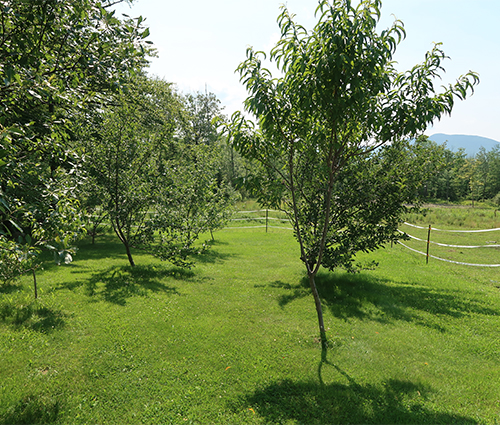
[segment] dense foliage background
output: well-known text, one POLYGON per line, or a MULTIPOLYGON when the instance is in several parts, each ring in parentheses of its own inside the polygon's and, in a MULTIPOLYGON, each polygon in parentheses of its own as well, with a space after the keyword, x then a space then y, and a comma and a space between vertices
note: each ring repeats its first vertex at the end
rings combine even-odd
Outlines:
POLYGON ((423 195, 427 201, 437 200, 453 202, 487 200, 491 200, 496 206, 500 205, 500 148, 495 147, 487 151, 484 147, 480 148, 478 153, 473 156, 467 156, 464 150, 453 151, 444 144, 438 144, 430 140, 425 136, 420 136, 417 142, 421 144, 429 154, 436 154, 436 161, 430 166, 434 167, 433 176, 424 182, 423 195))
POLYGON ((8 0, 0 3, 0 276, 4 282, 26 272, 35 272, 39 265, 38 256, 43 249, 53 251, 57 263, 70 262, 75 252, 74 242, 87 233, 95 234, 103 221, 110 224, 125 247, 132 266, 131 247, 140 247, 176 264, 189 265, 187 259, 200 232, 217 229, 227 217, 227 212, 236 198, 229 182, 238 168, 211 120, 222 115, 219 102, 212 93, 180 95, 172 84, 146 76, 148 58, 156 54, 148 40, 149 30, 143 26, 143 18, 116 17, 112 7, 118 2, 105 0, 35 1, 8 0))

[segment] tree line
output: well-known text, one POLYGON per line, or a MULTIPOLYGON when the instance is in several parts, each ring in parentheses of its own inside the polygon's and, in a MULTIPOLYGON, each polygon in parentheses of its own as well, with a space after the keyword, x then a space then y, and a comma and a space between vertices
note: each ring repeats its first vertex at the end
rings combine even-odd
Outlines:
POLYGON ((423 183, 422 194, 428 201, 436 200, 454 202, 471 201, 472 205, 477 201, 488 200, 500 207, 500 150, 498 146, 487 151, 484 147, 480 147, 478 153, 473 156, 467 156, 463 148, 453 151, 447 148, 445 143, 440 145, 425 136, 419 136, 415 142, 425 150, 429 156, 434 158, 434 162, 429 164, 431 173, 423 183))

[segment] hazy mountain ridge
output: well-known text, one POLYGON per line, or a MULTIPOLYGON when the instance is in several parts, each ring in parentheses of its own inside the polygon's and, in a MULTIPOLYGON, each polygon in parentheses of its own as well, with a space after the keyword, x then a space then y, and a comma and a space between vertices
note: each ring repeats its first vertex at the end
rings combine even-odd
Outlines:
POLYGON ((429 138, 439 144, 446 143, 447 148, 457 152, 461 148, 463 148, 468 156, 473 156, 479 152, 480 147, 484 147, 488 151, 496 146, 500 146, 500 142, 489 138, 479 136, 467 135, 451 135, 439 133, 429 136, 429 138))

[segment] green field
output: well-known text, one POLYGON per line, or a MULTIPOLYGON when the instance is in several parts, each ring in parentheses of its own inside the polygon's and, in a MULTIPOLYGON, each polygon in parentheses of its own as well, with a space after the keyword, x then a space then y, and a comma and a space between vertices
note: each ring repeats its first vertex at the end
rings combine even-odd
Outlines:
MULTIPOLYGON (((303 424, 350 423, 397 424, 493 424, 500 423, 500 268, 469 267, 433 260, 425 265, 425 257, 396 244, 369 255, 380 267, 354 275, 324 272, 317 277, 329 340, 329 351, 321 353, 313 299, 306 285, 297 247, 290 229, 234 228, 216 232, 211 252, 198 256, 193 270, 181 270, 136 251, 136 267, 131 269, 121 245, 110 235, 98 237, 96 245, 83 241, 72 265, 55 267, 49 260, 38 274, 39 300, 33 301, 32 277, 26 276, 14 285, 0 287, 0 424, 48 423, 77 424, 236 424, 303 424)), ((438 253, 433 254, 473 262, 500 263, 500 248, 438 253)), ((438 217, 411 217, 407 220, 422 226, 453 228, 458 222, 446 223, 449 211, 438 217)), ((488 211, 492 219, 475 225, 494 227, 493 209, 488 211)), ((488 235, 489 240, 500 240, 500 232, 488 235)), ((416 250, 423 248, 418 241, 409 241, 416 250)), ((443 243, 456 242, 448 234, 443 243)))

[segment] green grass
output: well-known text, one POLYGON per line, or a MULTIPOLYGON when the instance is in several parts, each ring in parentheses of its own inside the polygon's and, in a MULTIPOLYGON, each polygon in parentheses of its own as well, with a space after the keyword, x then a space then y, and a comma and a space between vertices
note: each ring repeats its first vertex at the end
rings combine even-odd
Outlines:
POLYGON ((122 248, 111 236, 98 238, 96 246, 83 242, 73 264, 58 267, 48 262, 38 276, 40 299, 34 302, 31 277, 25 276, 15 285, 0 287, 0 424, 44 423, 77 424, 237 423, 252 424, 396 423, 489 424, 500 423, 500 293, 499 272, 432 261, 426 266, 425 258, 400 246, 388 247, 370 256, 381 264, 377 269, 355 275, 323 272, 318 279, 330 344, 328 351, 321 353, 313 300, 307 287, 296 244, 290 230, 232 229, 216 232, 212 251, 198 257, 192 270, 181 270, 136 251, 136 269, 130 268, 122 248))

